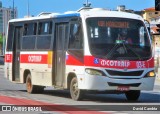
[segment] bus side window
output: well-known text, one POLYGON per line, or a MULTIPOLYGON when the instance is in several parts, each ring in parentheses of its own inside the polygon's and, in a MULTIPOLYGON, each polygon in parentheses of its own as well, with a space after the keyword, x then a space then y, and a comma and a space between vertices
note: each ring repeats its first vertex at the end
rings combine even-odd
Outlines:
POLYGON ((69 49, 83 49, 83 38, 82 35, 83 37, 82 32, 82 28, 80 24, 71 24, 70 32, 69 41, 69 49))
POLYGON ((23 35, 26 36, 27 34, 27 30, 28 32, 27 28, 27 24, 24 24, 24 28, 23 35))
POLYGON ((33 35, 36 35, 37 27, 37 23, 34 23, 33 31, 33 35))
POLYGON ((51 47, 51 41, 52 27, 52 22, 47 22, 49 21, 45 22, 39 22, 38 27, 38 31, 37 42, 37 46, 36 44, 37 49, 50 49, 51 47))
POLYGON ((54 23, 50 22, 49 25, 49 34, 52 34, 52 24, 54 23))
POLYGON ((12 50, 13 37, 14 35, 13 36, 14 32, 14 26, 11 24, 9 24, 8 35, 7 46, 7 50, 12 50))
POLYGON ((39 25, 38 30, 38 34, 41 35, 51 34, 52 32, 52 22, 40 22, 39 25))
POLYGON ((23 34, 24 36, 29 35, 36 35, 37 23, 31 23, 27 24, 24 24, 24 30, 23 34))
POLYGON ((34 49, 35 49, 36 40, 36 36, 34 35, 36 35, 37 27, 37 23, 35 23, 31 22, 33 23, 28 23, 24 24, 24 28, 22 42, 22 49, 31 49, 29 50, 34 49))

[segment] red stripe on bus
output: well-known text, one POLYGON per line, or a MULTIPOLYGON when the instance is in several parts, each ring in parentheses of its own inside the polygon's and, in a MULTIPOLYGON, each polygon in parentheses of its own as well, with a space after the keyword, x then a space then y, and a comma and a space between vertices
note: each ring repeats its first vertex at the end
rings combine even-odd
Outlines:
MULTIPOLYGON (((147 68, 154 68, 154 58, 152 58, 146 61, 137 61, 121 60, 110 60, 97 58, 93 56, 83 56, 85 57, 80 59, 76 57, 71 55, 67 55, 66 58, 66 65, 83 66, 99 67, 108 68, 114 68, 121 69, 128 68, 126 69, 147 68)), ((21 54, 20 57, 20 63, 24 63, 37 64, 48 64, 48 54, 21 54)), ((12 54, 6 54, 5 57, 5 62, 12 62, 12 54)))
POLYGON ((5 54, 5 62, 9 63, 12 62, 12 54, 5 54))
POLYGON ((21 54, 20 57, 20 63, 28 63, 41 64, 47 64, 48 62, 48 55, 46 54, 21 54))
MULTIPOLYGON (((20 63, 25 63, 40 64, 48 64, 48 54, 21 54, 20 57, 20 63)), ((10 63, 11 63, 13 58, 12 54, 5 54, 5 62, 10 63)))
POLYGON ((66 58, 66 65, 71 65, 80 66, 84 66, 84 62, 83 58, 79 59, 71 55, 67 55, 66 58))
POLYGON ((70 55, 69 54, 66 60, 66 64, 68 65, 83 66, 83 65, 86 66, 96 67, 111 68, 116 68, 121 69, 128 68, 126 69, 146 68, 153 68, 154 66, 154 59, 152 58, 146 61, 139 61, 141 60, 137 61, 121 60, 113 60, 101 59, 91 56, 85 56, 84 59, 84 63, 72 56, 70 55))
POLYGON ((91 56, 86 56, 85 59, 85 66, 93 66, 97 67, 112 68, 124 69, 125 68, 130 69, 134 69, 139 68, 137 69, 142 68, 153 68, 154 66, 154 59, 152 58, 148 60, 144 61, 139 60, 135 61, 123 60, 113 60, 101 59, 91 56))

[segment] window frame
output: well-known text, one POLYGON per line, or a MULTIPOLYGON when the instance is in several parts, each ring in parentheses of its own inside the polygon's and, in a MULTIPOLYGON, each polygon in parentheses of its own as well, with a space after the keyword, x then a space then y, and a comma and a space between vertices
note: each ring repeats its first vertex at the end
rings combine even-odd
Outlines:
POLYGON ((34 42, 34 48, 29 49, 27 48, 23 48, 23 45, 22 45, 21 50, 26 51, 31 51, 35 50, 33 51, 47 50, 51 50, 52 46, 53 48, 53 42, 52 44, 53 40, 53 29, 54 23, 53 19, 42 19, 40 20, 36 20, 29 22, 31 21, 27 21, 23 23, 23 31, 22 42, 21 44, 24 44, 23 40, 25 40, 23 39, 27 37, 29 38, 33 38, 33 37, 35 38, 33 42, 34 42), (38 43, 38 38, 42 38, 43 37, 50 37, 50 41, 48 42, 50 42, 50 46, 47 48, 37 48, 38 46, 37 47, 38 43), (49 27, 47 30, 47 33, 45 34, 39 34, 39 24, 41 23, 48 23, 49 27), (28 34, 26 33, 25 35, 25 24, 33 24, 35 25, 31 25, 35 28, 32 30, 34 30, 33 34, 28 34))

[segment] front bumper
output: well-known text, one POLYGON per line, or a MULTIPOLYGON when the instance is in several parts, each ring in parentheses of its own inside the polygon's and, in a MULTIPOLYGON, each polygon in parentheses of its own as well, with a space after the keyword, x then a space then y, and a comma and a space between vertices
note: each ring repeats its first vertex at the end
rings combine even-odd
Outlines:
POLYGON ((84 80, 83 81, 85 82, 81 83, 80 81, 82 80, 77 80, 80 82, 78 82, 79 84, 78 85, 79 89, 90 90, 96 90, 100 91, 111 90, 118 90, 116 89, 120 86, 125 86, 129 87, 129 90, 153 90, 155 79, 155 77, 148 77, 136 79, 121 79, 111 78, 104 76, 96 76, 87 74, 87 75, 84 76, 84 80))

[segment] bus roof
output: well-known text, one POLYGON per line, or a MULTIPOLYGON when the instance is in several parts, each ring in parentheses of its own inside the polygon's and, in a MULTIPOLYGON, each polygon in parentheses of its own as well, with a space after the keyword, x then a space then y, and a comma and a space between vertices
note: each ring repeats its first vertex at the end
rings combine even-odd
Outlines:
POLYGON ((8 22, 18 22, 25 21, 38 20, 44 19, 55 18, 69 17, 79 17, 80 15, 80 13, 78 12, 66 12, 62 14, 58 13, 48 13, 48 15, 44 15, 42 14, 41 16, 41 14, 35 17, 29 17, 27 18, 26 16, 26 18, 12 19, 8 22))
POLYGON ((95 8, 91 9, 83 10, 79 13, 83 16, 85 16, 85 18, 92 17, 116 17, 119 18, 117 17, 122 18, 128 18, 132 19, 143 20, 143 18, 139 15, 131 13, 119 11, 113 11, 101 8, 95 8))
POLYGON ((70 11, 63 13, 44 13, 44 16, 43 13, 35 17, 23 18, 17 19, 13 19, 8 22, 18 22, 23 21, 38 20, 44 19, 55 18, 71 17, 81 17, 79 16, 87 18, 92 17, 112 17, 127 18, 135 19, 139 20, 143 20, 143 18, 139 15, 131 13, 124 12, 118 11, 112 11, 100 8, 95 8, 91 9, 82 9, 82 10, 78 12, 79 11, 70 11))

